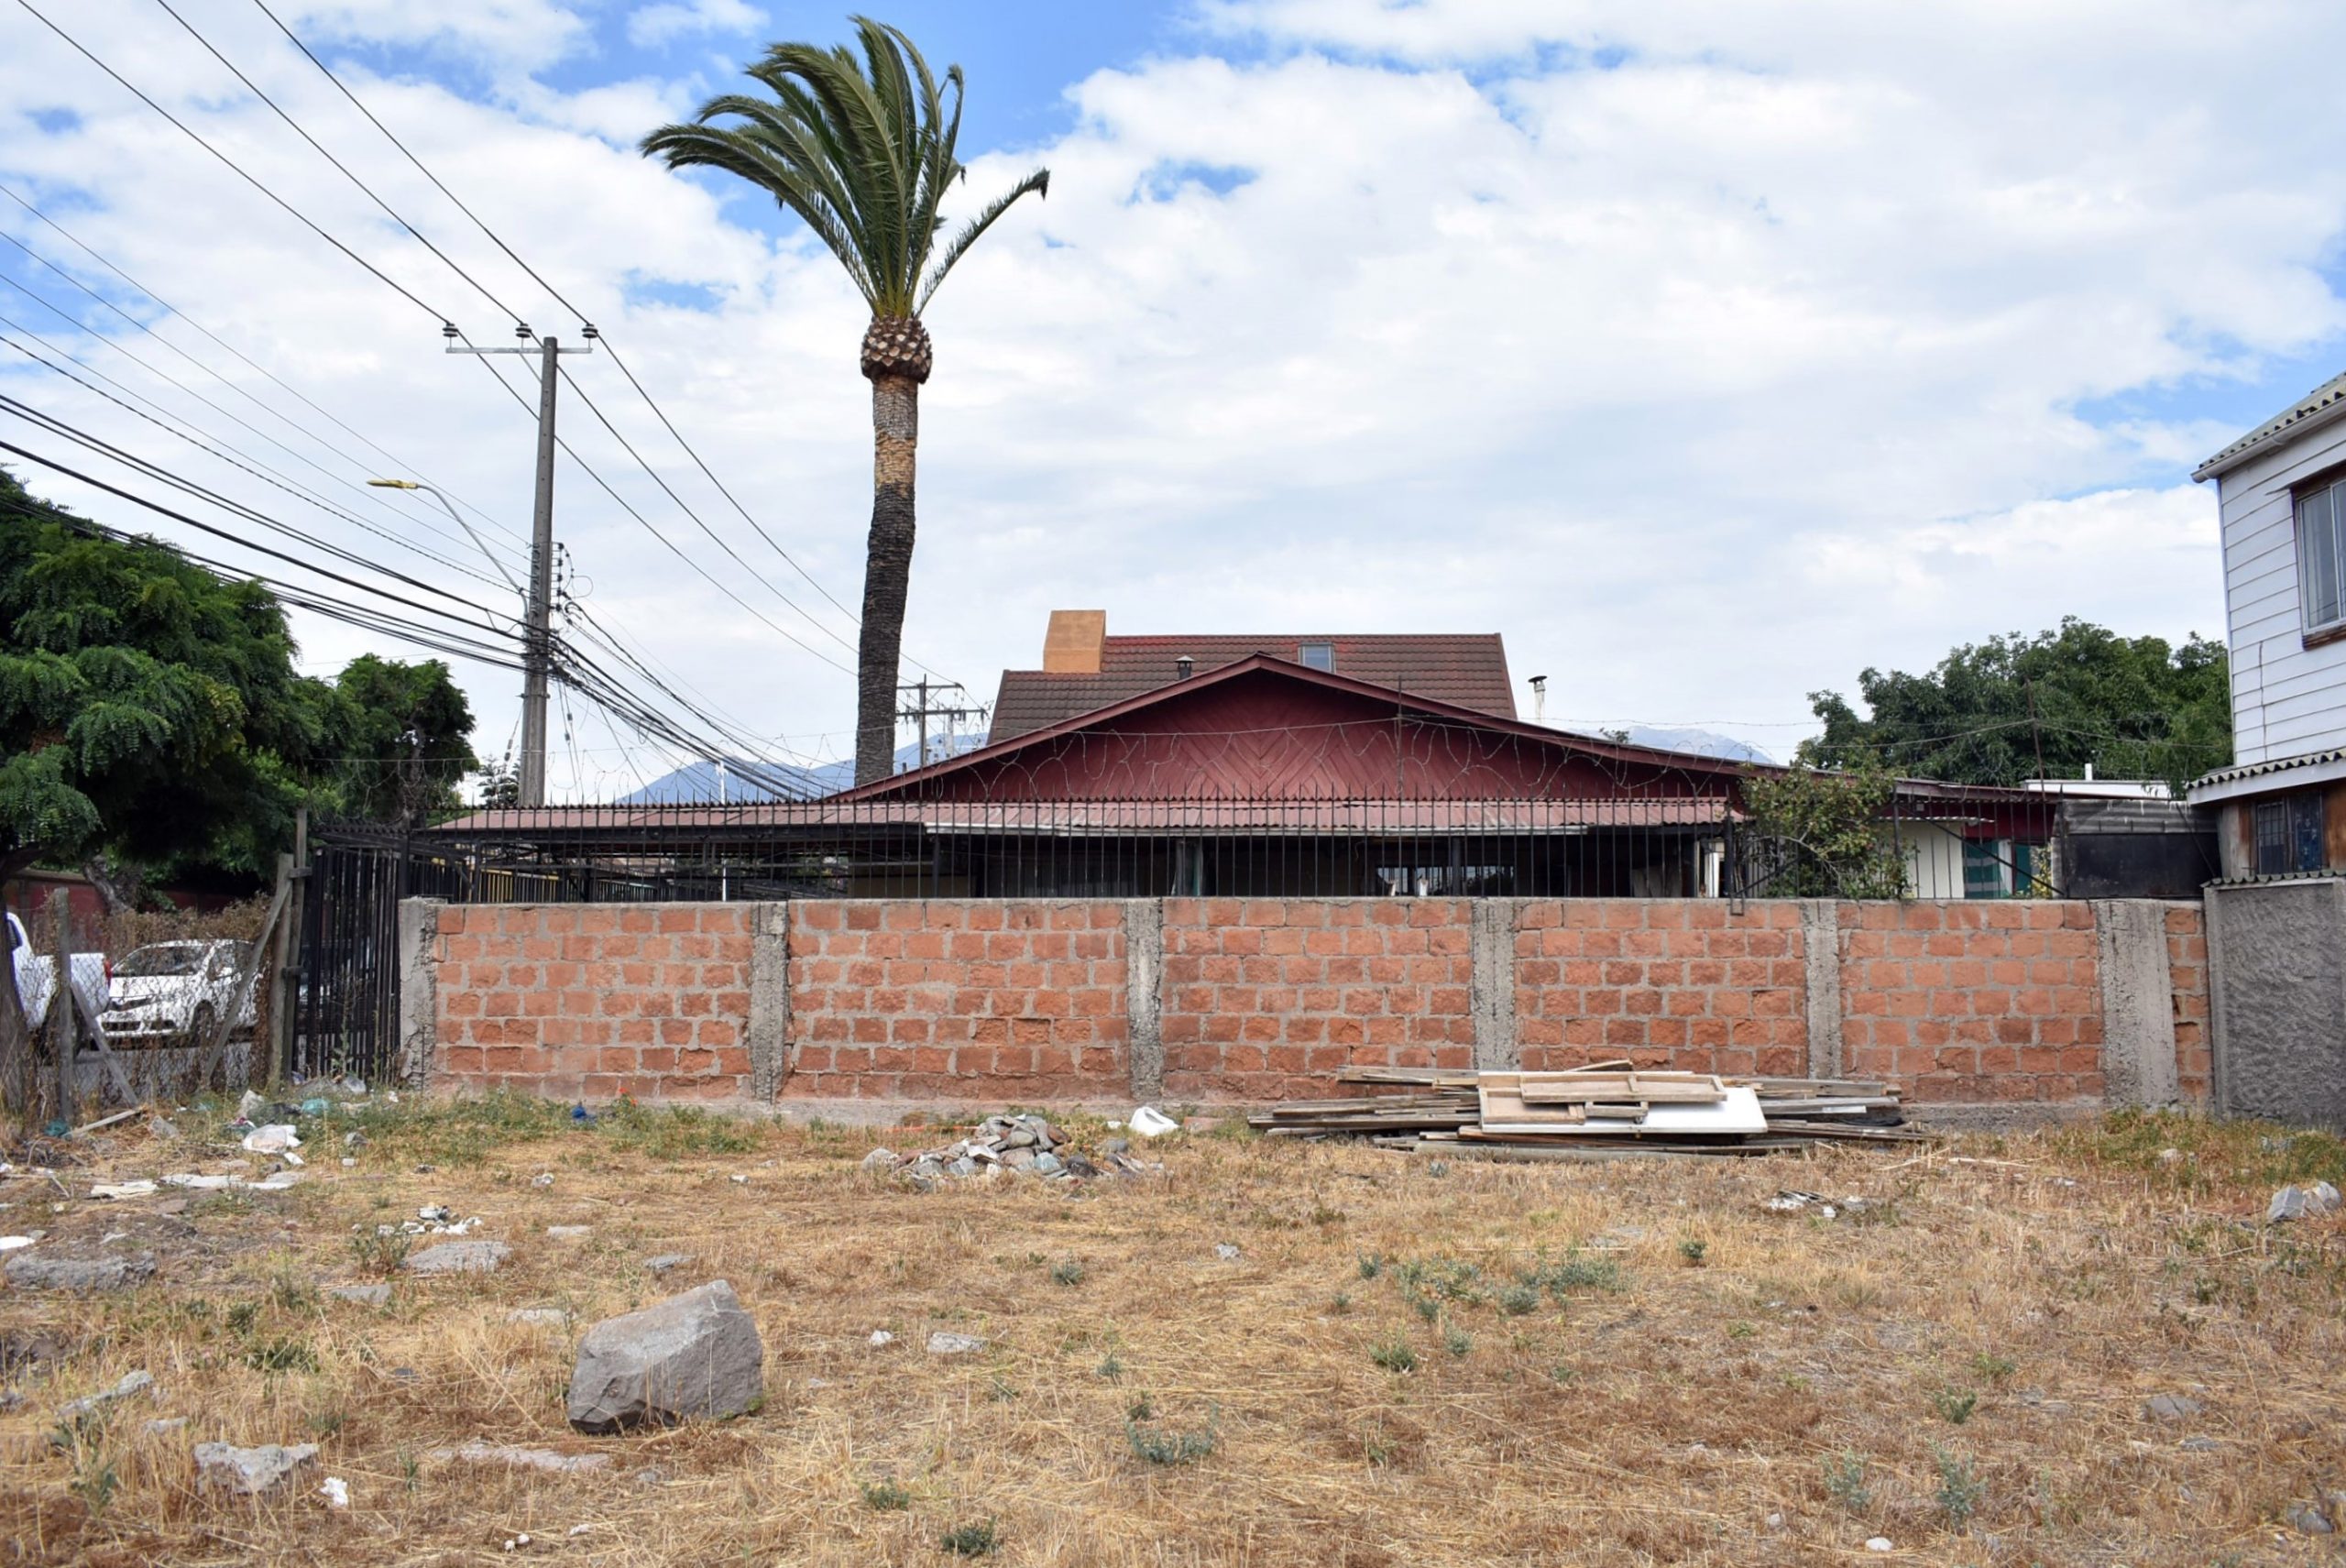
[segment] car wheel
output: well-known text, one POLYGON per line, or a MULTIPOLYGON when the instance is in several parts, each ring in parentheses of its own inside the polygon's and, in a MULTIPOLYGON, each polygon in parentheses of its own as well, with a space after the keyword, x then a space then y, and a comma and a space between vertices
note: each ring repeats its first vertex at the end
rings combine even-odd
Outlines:
POLYGON ((208 1045, 212 1039, 216 1021, 214 1009, 208 1003, 198 1003, 192 1015, 189 1029, 190 1043, 199 1047, 208 1045))

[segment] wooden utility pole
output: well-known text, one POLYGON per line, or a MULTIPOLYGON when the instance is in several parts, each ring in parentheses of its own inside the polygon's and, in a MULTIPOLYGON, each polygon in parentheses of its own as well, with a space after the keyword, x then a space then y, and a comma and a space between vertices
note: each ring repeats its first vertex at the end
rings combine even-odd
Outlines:
POLYGON ((58 1069, 56 1118, 70 1125, 79 1120, 74 1051, 77 1016, 71 992, 71 943, 69 893, 62 887, 53 890, 49 902, 54 948, 55 981, 49 1005, 48 1026, 58 1069))

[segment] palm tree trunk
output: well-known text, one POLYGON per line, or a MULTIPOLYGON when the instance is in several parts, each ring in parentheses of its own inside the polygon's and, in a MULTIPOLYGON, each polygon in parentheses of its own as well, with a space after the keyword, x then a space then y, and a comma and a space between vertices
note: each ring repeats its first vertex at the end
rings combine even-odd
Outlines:
POLYGON ((859 652, 859 701, 855 775, 858 785, 890 777, 893 769, 902 629, 906 607, 915 529, 915 480, 919 381, 909 374, 885 373, 872 377, 875 456, 874 498, 869 535, 859 652))

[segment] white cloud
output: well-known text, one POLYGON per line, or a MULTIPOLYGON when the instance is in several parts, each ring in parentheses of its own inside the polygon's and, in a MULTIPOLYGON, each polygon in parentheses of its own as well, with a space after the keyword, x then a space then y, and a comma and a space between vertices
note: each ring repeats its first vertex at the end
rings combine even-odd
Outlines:
MULTIPOLYGON (((2306 156, 2346 119, 2328 82, 2346 19, 2265 5, 1688 5, 1446 0, 1388 6, 1253 0, 1209 15, 1275 46, 1258 64, 1173 53, 1075 84, 1076 125, 1047 146, 977 159, 965 208, 1040 161, 1054 170, 1049 202, 1022 203, 960 267, 929 314, 939 355, 923 420, 921 536, 907 647, 988 696, 999 668, 1034 662, 1049 608, 1102 604, 1122 630, 1501 630, 1518 671, 1550 673, 1551 713, 1603 719, 1797 721, 1809 689, 1849 686, 1863 665, 1924 667, 1956 642, 2079 614, 2134 634, 2220 626, 2212 495, 2176 474, 2232 433, 2189 404, 2189 388, 2336 345, 2346 313, 2320 271, 2346 226, 2346 167, 2306 156), (2078 412, 2144 389, 2173 417, 2078 412)), ((771 206, 753 192, 675 179, 630 151, 640 130, 690 105, 701 83, 628 78, 561 92, 511 66, 481 103, 425 81, 367 82, 368 102, 599 324, 760 521, 845 602, 856 602, 870 474, 867 390, 854 370, 862 312, 834 262, 798 234, 777 244, 744 225, 771 206)), ((528 422, 469 364, 439 356, 434 327, 56 49, 0 49, 0 172, 99 203, 75 220, 104 250, 391 449, 517 523, 528 513, 528 422), (40 136, 16 116, 70 102, 80 127, 40 136)), ((601 612, 754 729, 840 750, 853 713, 850 682, 778 640, 565 467, 560 521, 601 612)), ((276 125, 124 22, 103 38, 126 71, 185 85, 172 104, 484 342, 506 331, 489 309, 276 125)), ((314 80, 289 68, 262 81, 542 331, 573 324, 314 80)), ((846 630, 685 462, 604 360, 573 362, 582 385, 752 566, 846 630)), ((638 476, 566 388, 564 430, 634 504, 777 623, 802 624, 638 476)), ((576 49, 563 16, 513 2, 509 59, 576 49)), ((55 405, 146 447, 159 438, 79 393, 55 405)), ((442 24, 351 6, 343 27, 413 38, 442 24)), ((510 675, 479 677, 489 745, 510 727, 510 675)), ((1 352, 0 387, 58 395, 1 352)), ((318 628, 312 652, 330 658, 356 638, 318 628)))
POLYGON ((741 0, 665 0, 633 10, 627 18, 626 30, 630 41, 641 48, 657 47, 679 38, 703 33, 743 33, 767 26, 765 13, 741 0))

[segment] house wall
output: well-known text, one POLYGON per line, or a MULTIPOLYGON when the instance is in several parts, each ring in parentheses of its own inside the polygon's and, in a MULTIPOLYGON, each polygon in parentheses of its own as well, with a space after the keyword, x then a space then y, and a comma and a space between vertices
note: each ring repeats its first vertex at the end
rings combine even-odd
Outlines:
POLYGON ((2333 420, 2220 476, 2219 486, 2236 763, 2247 764, 2295 756, 2346 743, 2346 639, 2309 648, 2304 646, 2290 486, 2346 461, 2346 421, 2333 420))
POLYGON ((2209 1091, 2207 955, 2198 905, 2142 901, 1729 902, 1674 899, 1172 899, 1156 900, 863 900, 648 905, 405 906, 402 1037, 439 1087, 578 1097, 743 1101, 1251 1102, 1345 1092, 1334 1075, 1344 1067, 1557 1069, 1625 1055, 1642 1066, 1737 1074, 1894 1077, 1917 1104, 2091 1109, 2121 1098, 2203 1102, 2209 1091))

